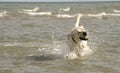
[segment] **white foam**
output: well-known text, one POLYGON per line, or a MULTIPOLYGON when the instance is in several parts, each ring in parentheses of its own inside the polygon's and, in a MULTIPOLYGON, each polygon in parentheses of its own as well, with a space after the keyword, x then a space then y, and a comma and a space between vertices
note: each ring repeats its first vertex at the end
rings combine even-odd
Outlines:
POLYGON ((24 12, 18 11, 21 13, 27 14, 32 16, 43 15, 51 15, 53 13, 51 12, 24 12))
POLYGON ((78 57, 75 52, 70 52, 66 54, 65 53, 64 58, 70 59, 74 59, 78 58, 78 57))
POLYGON ((0 17, 8 16, 7 15, 7 11, 4 11, 0 12, 0 17))
POLYGON ((120 16, 120 14, 111 13, 107 13, 104 12, 97 14, 92 14, 84 15, 84 16, 97 17, 98 18, 104 16, 120 16))
POLYGON ((71 8, 69 7, 65 8, 60 8, 59 11, 70 11, 71 8))
POLYGON ((120 12, 120 10, 113 10, 113 12, 118 13, 120 12))
POLYGON ((120 16, 120 14, 116 13, 118 14, 114 13, 110 13, 102 12, 101 13, 93 14, 82 14, 80 13, 71 15, 67 14, 59 14, 55 15, 56 17, 61 18, 73 18, 79 15, 81 15, 80 19, 82 17, 96 17, 101 19, 103 16, 120 16))
POLYGON ((62 18, 72 18, 76 16, 76 13, 75 15, 63 14, 58 14, 54 16, 57 16, 55 17, 62 18))
POLYGON ((99 17, 107 15, 105 12, 100 12, 102 13, 94 14, 89 14, 85 16, 98 17, 99 17))
POLYGON ((49 12, 31 12, 26 14, 33 15, 51 15, 53 13, 49 12))
POLYGON ((21 9, 22 11, 29 12, 34 12, 40 9, 38 8, 40 7, 36 7, 33 9, 21 9))
POLYGON ((120 14, 116 14, 112 13, 113 14, 106 14, 109 16, 120 16, 120 14))
MULTIPOLYGON (((101 17, 106 16, 120 16, 120 14, 116 13, 118 14, 114 13, 110 13, 102 12, 101 13, 95 14, 81 14, 82 16, 83 18, 83 16, 88 17, 96 17, 101 19, 101 17)), ((79 14, 80 14, 80 13, 79 12, 79 14)))

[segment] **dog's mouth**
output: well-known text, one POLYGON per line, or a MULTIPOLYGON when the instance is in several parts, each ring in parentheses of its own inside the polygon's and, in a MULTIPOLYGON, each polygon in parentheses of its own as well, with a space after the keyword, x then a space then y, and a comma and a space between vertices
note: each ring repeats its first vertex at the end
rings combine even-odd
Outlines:
POLYGON ((86 37, 81 37, 78 39, 83 40, 88 40, 88 36, 84 36, 86 37))
POLYGON ((80 40, 88 40, 88 36, 87 32, 79 32, 77 33, 80 40))
POLYGON ((88 40, 88 36, 87 32, 83 31, 84 32, 78 32, 75 38, 75 34, 74 36, 72 36, 73 43, 74 41, 77 45, 78 42, 84 40, 82 41, 87 41, 88 40))

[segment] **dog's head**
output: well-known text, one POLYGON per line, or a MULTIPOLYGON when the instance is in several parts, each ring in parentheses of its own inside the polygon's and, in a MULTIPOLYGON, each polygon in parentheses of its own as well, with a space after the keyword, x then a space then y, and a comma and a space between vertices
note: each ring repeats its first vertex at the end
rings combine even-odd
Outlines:
POLYGON ((77 31, 78 38, 81 40, 88 40, 88 34, 84 28, 85 27, 81 26, 76 29, 77 31))
POLYGON ((83 26, 79 26, 79 27, 73 29, 71 35, 71 39, 72 37, 73 42, 77 43, 83 40, 86 41, 84 40, 88 40, 88 34, 84 28, 83 26))

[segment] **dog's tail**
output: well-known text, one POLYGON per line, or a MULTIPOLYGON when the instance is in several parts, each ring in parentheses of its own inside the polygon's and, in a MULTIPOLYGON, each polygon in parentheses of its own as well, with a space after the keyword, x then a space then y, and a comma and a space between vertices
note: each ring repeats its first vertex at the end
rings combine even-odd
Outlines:
POLYGON ((82 15, 83 14, 78 14, 77 20, 75 26, 75 27, 79 27, 80 19, 82 15))

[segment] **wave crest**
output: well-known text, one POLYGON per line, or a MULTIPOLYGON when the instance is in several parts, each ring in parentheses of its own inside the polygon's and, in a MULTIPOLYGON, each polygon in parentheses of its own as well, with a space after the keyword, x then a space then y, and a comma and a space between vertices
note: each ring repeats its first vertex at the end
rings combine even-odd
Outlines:
POLYGON ((120 10, 113 10, 113 12, 118 13, 120 12, 120 10))
POLYGON ((72 15, 66 14, 59 14, 54 16, 57 16, 55 17, 62 18, 72 18, 76 16, 76 14, 72 15))
POLYGON ((0 17, 8 16, 7 15, 7 11, 4 11, 0 12, 0 17))
POLYGON ((32 9, 21 9, 22 11, 29 12, 34 12, 40 9, 38 8, 40 7, 36 7, 32 9))
POLYGON ((53 13, 51 12, 24 12, 18 11, 21 13, 27 14, 32 16, 43 15, 51 15, 53 13))
POLYGON ((72 9, 69 7, 65 8, 60 8, 59 11, 70 11, 72 9))

